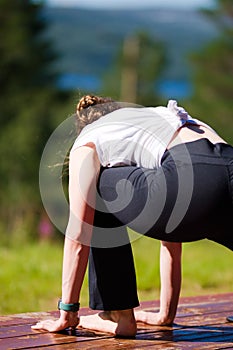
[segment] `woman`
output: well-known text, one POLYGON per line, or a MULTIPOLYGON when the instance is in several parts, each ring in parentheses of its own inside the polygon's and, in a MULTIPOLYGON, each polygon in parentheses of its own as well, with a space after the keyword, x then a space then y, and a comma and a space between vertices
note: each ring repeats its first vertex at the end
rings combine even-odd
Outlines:
POLYGON ((73 146, 70 155, 70 180, 69 185, 70 215, 65 238, 62 285, 62 301, 59 305, 61 317, 55 321, 48 320, 40 322, 32 328, 41 330, 58 331, 67 327, 75 327, 79 322, 77 314, 79 306, 78 302, 91 244, 90 265, 90 289, 91 307, 105 311, 91 317, 81 318, 80 326, 110 332, 117 335, 134 336, 136 332, 136 322, 133 310, 138 305, 134 267, 130 245, 125 229, 126 225, 138 232, 162 241, 161 260, 162 287, 161 292, 161 308, 159 314, 143 313, 136 315, 136 319, 153 324, 168 324, 174 320, 180 289, 180 267, 181 243, 206 238, 211 239, 233 250, 233 235, 229 236, 229 228, 232 222, 233 168, 233 148, 229 145, 206 124, 191 117, 173 101, 169 101, 168 107, 144 108, 137 106, 126 106, 108 99, 85 95, 80 101, 77 110, 81 132, 73 146), (96 182, 100 196, 96 195, 96 182))

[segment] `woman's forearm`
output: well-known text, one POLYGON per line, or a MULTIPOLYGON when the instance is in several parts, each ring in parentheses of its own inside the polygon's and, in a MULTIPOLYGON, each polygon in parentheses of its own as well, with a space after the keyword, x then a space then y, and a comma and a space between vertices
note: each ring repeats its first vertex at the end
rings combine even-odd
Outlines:
POLYGON ((86 271, 89 253, 90 247, 82 244, 77 241, 72 240, 66 236, 64 247, 63 267, 62 278, 62 299, 63 303, 76 303, 79 301, 81 288, 86 271))
POLYGON ((170 325, 173 321, 175 317, 179 298, 181 283, 181 259, 182 245, 179 243, 172 243, 161 241, 160 258, 160 278, 161 282, 160 299, 160 308, 159 312, 139 311, 135 312, 136 320, 142 322, 153 325, 170 325))
POLYGON ((161 242, 160 261, 161 292, 160 293, 160 314, 167 320, 171 322, 174 320, 176 313, 180 292, 182 275, 181 268, 182 243, 161 242))

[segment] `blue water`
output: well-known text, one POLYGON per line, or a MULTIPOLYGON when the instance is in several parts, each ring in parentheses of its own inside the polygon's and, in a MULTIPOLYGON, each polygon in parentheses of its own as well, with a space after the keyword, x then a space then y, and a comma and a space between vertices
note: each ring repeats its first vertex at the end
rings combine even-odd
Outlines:
POLYGON ((162 97, 169 98, 179 99, 180 98, 187 98, 191 96, 193 91, 193 90, 192 86, 190 82, 186 80, 167 80, 169 79, 161 81, 157 85, 157 90, 162 97))
POLYGON ((57 86, 62 90, 89 90, 92 92, 94 92, 101 88, 101 81, 98 77, 94 76, 78 74, 73 74, 68 73, 61 75, 57 81, 57 86))
MULTIPOLYGON (((60 76, 57 82, 57 86, 62 90, 82 90, 89 91, 92 93, 94 93, 101 90, 101 79, 96 76, 89 75, 75 74, 66 73, 60 76)), ((192 96, 192 86, 190 82, 186 80, 170 80, 166 79, 159 82, 155 86, 156 93, 160 95, 165 98, 175 99, 186 98, 192 96)))

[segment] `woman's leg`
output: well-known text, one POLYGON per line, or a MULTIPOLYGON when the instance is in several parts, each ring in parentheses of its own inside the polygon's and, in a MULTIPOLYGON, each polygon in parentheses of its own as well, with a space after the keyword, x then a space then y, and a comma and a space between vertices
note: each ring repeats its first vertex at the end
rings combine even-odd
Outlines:
POLYGON ((108 248, 91 247, 89 259, 89 289, 90 307, 95 310, 104 310, 94 315, 80 317, 80 326, 84 328, 111 333, 122 336, 134 336, 136 333, 136 322, 133 311, 133 308, 139 305, 137 294, 136 280, 131 245, 129 244, 123 246, 108 248))
MULTIPOLYGON (((91 247, 89 259, 89 285, 90 307, 95 310, 121 310, 130 309, 138 306, 139 304, 137 294, 136 278, 132 253, 131 244, 130 243, 117 247, 104 248, 98 247, 91 247)), ((128 237, 128 235, 125 227, 120 227, 113 232, 116 234, 123 234, 128 237)))
POLYGON ((93 232, 92 245, 89 258, 89 285, 90 307, 95 310, 102 310, 104 311, 94 315, 81 317, 79 326, 100 331, 109 332, 117 335, 126 336, 134 336, 136 332, 136 322, 134 317, 133 308, 139 305, 137 294, 136 277, 132 251, 126 227, 121 224, 112 214, 108 213, 101 199, 98 197, 93 232))
MULTIPOLYGON (((117 197, 118 203, 117 208, 122 210, 122 217, 124 214, 125 203, 130 204, 131 210, 127 212, 127 216, 122 220, 126 219, 138 222, 137 215, 140 215, 147 201, 150 176, 156 173, 147 170, 145 174, 141 169, 132 167, 128 167, 124 168, 106 170, 100 182, 100 190, 101 194, 105 200, 112 204, 117 197), (124 201, 124 197, 128 197, 130 200, 124 201), (138 196, 134 199, 134 193, 138 196), (121 180, 127 181, 124 184, 121 180), (131 185, 127 186, 130 181, 131 185), (118 191, 116 190, 118 185, 118 191), (130 213, 132 214, 130 218, 130 213)), ((178 302, 181 280, 181 243, 176 243, 162 242, 161 253, 161 303, 159 313, 151 313, 140 311, 135 313, 137 322, 138 321, 156 325, 162 325, 171 324, 175 316, 178 302)), ((103 266, 105 261, 101 259, 101 251, 99 257, 97 249, 97 261, 101 262, 103 266)), ((111 298, 111 294, 106 290, 106 299, 111 298)), ((147 225, 149 221, 146 216, 145 222, 147 225)), ((157 209, 154 205, 153 209, 157 209)))
POLYGON ((115 216, 108 212, 104 202, 101 197, 97 196, 96 210, 93 228, 93 235, 91 244, 91 248, 89 260, 89 280, 90 308, 100 310, 121 310, 133 308, 139 305, 137 294, 136 277, 132 251, 126 226, 121 223, 115 216))

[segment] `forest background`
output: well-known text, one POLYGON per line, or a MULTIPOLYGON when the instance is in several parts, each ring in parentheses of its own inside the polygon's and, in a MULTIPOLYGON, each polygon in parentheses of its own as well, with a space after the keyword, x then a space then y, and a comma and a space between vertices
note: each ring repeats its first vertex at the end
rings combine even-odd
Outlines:
MULTIPOLYGON (((42 2, 0 0, 1 35, 0 46, 0 123, 1 184, 0 231, 0 262, 2 267, 0 271, 1 299, 5 301, 0 307, 0 313, 7 313, 52 309, 60 292, 60 284, 63 236, 49 219, 41 200, 39 182, 40 161, 47 141, 56 128, 68 117, 73 114, 77 100, 83 93, 96 93, 147 106, 165 104, 168 98, 175 98, 194 116, 207 122, 221 134, 228 142, 233 143, 233 101, 233 5, 231 0, 216 0, 214 8, 197 11, 169 9, 122 11, 49 8, 42 2)), ((205 241, 184 245, 182 295, 232 291, 232 257, 226 249, 205 241)), ((159 243, 143 238, 133 243, 139 290, 142 299, 154 298, 159 296, 159 270, 158 261, 159 243)), ((83 306, 88 302, 86 284, 83 289, 83 306)))

